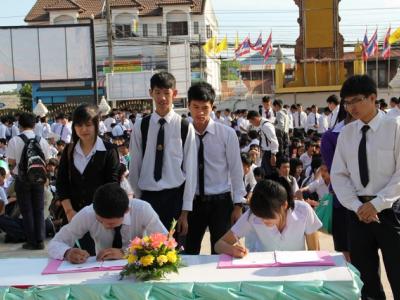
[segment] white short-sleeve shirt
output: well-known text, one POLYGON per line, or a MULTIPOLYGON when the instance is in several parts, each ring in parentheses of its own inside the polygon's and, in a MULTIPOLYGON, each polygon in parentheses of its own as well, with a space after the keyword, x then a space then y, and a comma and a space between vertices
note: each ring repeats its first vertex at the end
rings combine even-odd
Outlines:
POLYGON ((298 251, 305 250, 305 235, 314 233, 316 231, 323 225, 309 204, 302 201, 295 201, 295 208, 287 211, 287 225, 281 233, 276 226, 270 227, 264 224, 262 219, 251 213, 250 210, 246 211, 230 230, 239 238, 245 237, 251 235, 255 236, 256 239, 253 251, 273 251, 277 250, 288 251, 298 251))

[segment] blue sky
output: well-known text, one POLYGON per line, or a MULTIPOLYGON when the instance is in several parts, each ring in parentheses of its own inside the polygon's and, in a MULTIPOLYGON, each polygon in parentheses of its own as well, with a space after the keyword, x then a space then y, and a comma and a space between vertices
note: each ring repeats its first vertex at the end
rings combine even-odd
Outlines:
MULTIPOLYGON (((219 21, 220 31, 220 36, 227 35, 232 43, 237 31, 241 38, 249 34, 251 38, 255 40, 261 31, 264 36, 264 41, 271 30, 273 33, 273 41, 274 45, 281 43, 294 43, 298 35, 298 26, 297 21, 298 13, 298 9, 293 0, 212 0, 219 21)), ((341 19, 340 26, 340 30, 345 39, 345 42, 355 42, 362 39, 367 25, 370 36, 378 26, 378 36, 381 41, 390 23, 393 28, 400 27, 400 0, 342 0, 340 3, 340 13, 341 19)), ((32 7, 36 0, 0 0, 1 4, 0 19, 0 26, 20 25, 24 24, 24 17, 32 7)), ((9 89, 9 86, 0 86, 0 91, 9 89)))

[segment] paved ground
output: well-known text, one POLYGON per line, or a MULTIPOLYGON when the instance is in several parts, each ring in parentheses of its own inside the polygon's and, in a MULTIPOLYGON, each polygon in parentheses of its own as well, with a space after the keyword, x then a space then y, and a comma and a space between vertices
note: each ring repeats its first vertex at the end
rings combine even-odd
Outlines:
MULTIPOLYGON (((21 257, 44 257, 47 255, 46 250, 35 251, 25 250, 21 248, 21 244, 4 244, 4 238, 3 234, 0 234, 0 258, 21 257)), ((322 249, 333 251, 333 245, 331 236, 323 234, 321 234, 320 239, 322 249)), ((389 284, 386 275, 386 273, 383 266, 382 271, 382 278, 387 297, 387 300, 393 300, 393 297, 391 293, 389 284)), ((209 237, 208 233, 204 236, 201 254, 210 254, 210 246, 209 237)), ((1 268, 1 261, 0 266, 1 268)))

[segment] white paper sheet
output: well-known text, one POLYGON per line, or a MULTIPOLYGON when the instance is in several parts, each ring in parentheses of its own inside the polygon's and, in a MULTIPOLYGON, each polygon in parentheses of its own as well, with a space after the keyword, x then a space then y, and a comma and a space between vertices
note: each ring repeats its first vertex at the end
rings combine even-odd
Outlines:
POLYGON ((94 255, 93 257, 89 257, 87 261, 85 263, 79 264, 73 264, 68 261, 63 261, 59 267, 58 268, 59 271, 75 271, 84 269, 95 268, 95 267, 100 268, 102 265, 102 261, 96 261, 96 257, 94 255))
POLYGON ((126 265, 127 264, 127 260, 126 259, 123 259, 119 260, 109 260, 105 261, 102 263, 102 267, 106 268, 115 267, 122 267, 126 265))
POLYGON ((249 253, 243 258, 234 258, 232 261, 232 265, 239 266, 247 266, 265 264, 273 264, 276 262, 274 252, 251 252, 253 253, 249 253))
POLYGON ((283 263, 287 264, 291 263, 312 262, 317 262, 321 261, 321 259, 316 251, 275 251, 275 255, 277 263, 283 263))

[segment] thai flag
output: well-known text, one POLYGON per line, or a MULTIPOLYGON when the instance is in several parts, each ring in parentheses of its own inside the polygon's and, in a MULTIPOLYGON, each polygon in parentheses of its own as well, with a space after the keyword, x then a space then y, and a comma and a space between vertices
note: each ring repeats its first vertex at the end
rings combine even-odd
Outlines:
POLYGON ((369 43, 367 34, 367 30, 366 29, 365 33, 362 46, 363 47, 363 51, 362 56, 363 56, 363 60, 366 61, 368 60, 368 55, 367 51, 368 45, 369 43))
POLYGON ((382 55, 385 60, 389 58, 391 54, 391 46, 389 42, 389 38, 391 33, 391 28, 390 26, 386 34, 384 41, 382 55))
POLYGON ((262 49, 261 51, 261 55, 264 57, 264 61, 267 61, 269 57, 272 53, 273 52, 272 37, 272 33, 270 33, 269 37, 262 49))
POLYGON ((235 53, 236 57, 240 57, 245 55, 249 53, 250 53, 251 46, 249 45, 251 44, 249 39, 250 38, 246 37, 243 42, 239 45, 238 49, 235 50, 235 53))
POLYGON ((371 55, 376 55, 378 52, 378 41, 377 30, 376 30, 369 41, 369 43, 367 49, 367 53, 368 57, 373 56, 371 55))
POLYGON ((256 50, 254 51, 258 51, 262 50, 263 46, 262 39, 262 34, 260 34, 255 44, 250 44, 251 49, 256 50))

